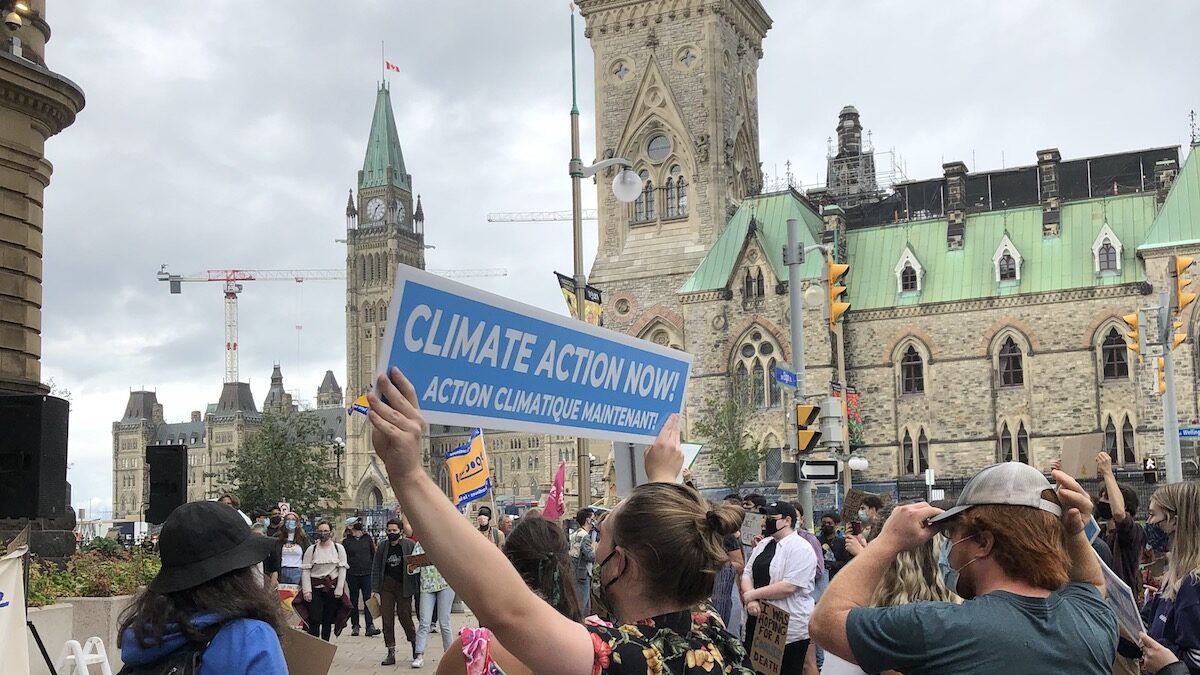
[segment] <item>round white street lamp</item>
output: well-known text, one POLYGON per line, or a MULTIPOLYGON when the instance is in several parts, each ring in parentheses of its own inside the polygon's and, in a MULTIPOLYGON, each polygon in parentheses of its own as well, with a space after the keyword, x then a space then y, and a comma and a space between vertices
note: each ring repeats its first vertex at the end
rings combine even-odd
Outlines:
POLYGON ((638 198, 642 191, 642 181, 640 177, 630 169, 626 168, 615 177, 612 184, 612 190, 616 198, 623 203, 627 203, 632 202, 638 198))
POLYGON ((848 465, 851 470, 858 471, 864 471, 869 467, 869 463, 867 459, 860 456, 854 456, 849 459, 848 465))
POLYGON ((822 287, 818 284, 810 284, 804 293, 804 300, 807 308, 814 309, 822 307, 825 301, 825 295, 822 287))

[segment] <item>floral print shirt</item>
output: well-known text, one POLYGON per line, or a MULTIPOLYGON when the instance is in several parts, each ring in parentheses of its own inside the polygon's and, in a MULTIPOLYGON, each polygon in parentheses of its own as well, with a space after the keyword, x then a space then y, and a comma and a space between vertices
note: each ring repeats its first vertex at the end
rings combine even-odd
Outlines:
POLYGON ((640 674, 653 675, 691 675, 733 673, 739 675, 754 675, 741 642, 727 631, 719 616, 708 606, 699 609, 668 614, 617 627, 592 617, 585 622, 592 638, 594 657, 592 675, 640 674))
MULTIPOLYGON (((419 567, 418 571, 420 582, 420 592, 425 593, 437 593, 444 589, 448 588, 448 584, 438 570, 432 565, 419 567)), ((417 542, 413 550, 413 555, 424 553, 421 543, 417 542)))

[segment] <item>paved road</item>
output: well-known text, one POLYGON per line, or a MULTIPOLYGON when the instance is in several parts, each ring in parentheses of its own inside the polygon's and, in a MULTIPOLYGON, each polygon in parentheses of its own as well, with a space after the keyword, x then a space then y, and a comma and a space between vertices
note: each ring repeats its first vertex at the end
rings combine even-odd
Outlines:
MULTIPOLYGON (((369 638, 361 636, 351 638, 349 625, 341 637, 332 639, 338 648, 330 673, 337 675, 394 675, 398 673, 435 673, 443 653, 441 635, 431 634, 427 643, 424 667, 415 670, 410 666, 412 658, 412 645, 405 640, 402 629, 397 623, 397 664, 393 666, 379 665, 386 653, 382 635, 369 638)), ((475 617, 468 612, 463 614, 451 614, 451 620, 453 637, 464 626, 477 626, 475 617)))

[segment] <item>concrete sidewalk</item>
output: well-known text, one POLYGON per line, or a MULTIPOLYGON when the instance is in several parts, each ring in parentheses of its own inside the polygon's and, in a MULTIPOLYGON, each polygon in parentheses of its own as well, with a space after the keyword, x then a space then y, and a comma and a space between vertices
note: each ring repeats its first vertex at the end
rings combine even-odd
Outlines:
MULTIPOLYGON (((397 621, 396 630, 397 645, 396 652, 397 663, 393 666, 379 665, 386 653, 382 634, 374 637, 351 637, 349 625, 341 636, 331 639, 338 648, 330 673, 337 675, 377 675, 403 673, 435 673, 443 653, 442 635, 430 634, 427 642, 424 667, 417 669, 411 668, 412 646, 405 638, 397 621)), ((478 625, 473 614, 468 611, 461 614, 451 614, 452 638, 456 638, 462 627, 478 625)))

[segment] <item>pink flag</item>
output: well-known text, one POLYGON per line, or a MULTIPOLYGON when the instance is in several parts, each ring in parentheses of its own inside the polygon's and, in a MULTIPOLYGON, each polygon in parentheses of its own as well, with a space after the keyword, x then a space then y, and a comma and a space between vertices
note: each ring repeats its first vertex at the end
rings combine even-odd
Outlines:
POLYGON ((394 64, 389 61, 385 60, 385 70, 391 71, 400 72, 400 68, 398 65, 394 64))
POLYGON ((564 490, 565 484, 565 462, 561 462, 559 467, 552 487, 549 494, 546 505, 543 510, 543 518, 547 520, 554 521, 561 519, 565 512, 564 490))

